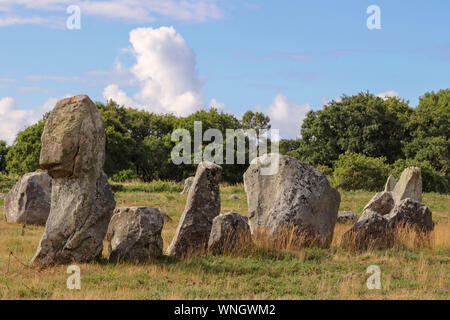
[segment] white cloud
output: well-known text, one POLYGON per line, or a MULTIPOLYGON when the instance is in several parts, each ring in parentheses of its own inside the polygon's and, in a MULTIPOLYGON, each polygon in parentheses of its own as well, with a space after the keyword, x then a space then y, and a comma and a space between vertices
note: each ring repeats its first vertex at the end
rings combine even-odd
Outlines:
POLYGON ((208 106, 219 110, 223 110, 225 106, 225 103, 217 101, 214 97, 213 99, 211 99, 208 106))
POLYGON ((0 17, 0 27, 3 27, 19 25, 42 25, 47 26, 53 28, 63 28, 65 25, 65 20, 58 17, 45 18, 36 16, 30 17, 8 16, 6 17, 0 17))
MULTIPOLYGON (((169 112, 179 115, 187 115, 198 109, 203 105, 202 90, 203 82, 197 73, 195 53, 186 43, 181 35, 172 27, 161 27, 157 29, 149 28, 140 28, 130 31, 130 42, 137 60, 136 64, 132 66, 131 71, 141 90, 133 98, 145 109, 152 112, 169 112)), ((104 93, 112 97, 113 94, 124 102, 128 103, 132 101, 118 85, 106 87, 104 93)))
POLYGON ((289 102, 286 97, 282 94, 278 94, 274 99, 273 103, 269 106, 267 113, 271 120, 271 129, 280 129, 280 138, 296 138, 300 136, 301 125, 303 121, 306 116, 307 112, 311 110, 311 107, 308 103, 304 104, 298 104, 293 102, 289 102))
POLYGON ((114 101, 119 105, 123 105, 127 107, 138 107, 138 104, 136 103, 129 97, 127 95, 123 90, 119 89, 118 85, 114 84, 112 84, 108 86, 103 90, 103 96, 106 101, 108 101, 112 99, 114 101))
POLYGON ((54 107, 58 99, 56 98, 50 98, 45 101, 44 104, 40 105, 28 110, 19 109, 14 98, 10 97, 4 97, 0 99, 0 140, 5 140, 10 145, 12 144, 18 132, 35 123, 41 119, 43 115, 54 107))
POLYGON ((382 92, 378 94, 377 93, 377 97, 379 97, 385 99, 389 98, 390 97, 398 97, 400 96, 398 92, 394 90, 387 90, 389 91, 382 92))

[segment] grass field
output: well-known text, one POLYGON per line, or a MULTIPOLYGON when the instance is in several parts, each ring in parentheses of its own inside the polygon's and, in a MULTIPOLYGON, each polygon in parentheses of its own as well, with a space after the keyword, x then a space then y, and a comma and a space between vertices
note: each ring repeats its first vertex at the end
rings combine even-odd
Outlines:
MULTIPOLYGON (((67 266, 59 266, 41 270, 28 267, 27 263, 33 255, 43 232, 43 227, 27 226, 24 230, 21 225, 5 223, 3 216, 3 202, 0 198, 0 299, 7 299, 450 299, 450 195, 425 194, 423 201, 433 212, 433 218, 436 223, 431 245, 419 248, 407 243, 390 250, 353 254, 340 247, 340 237, 351 225, 337 224, 333 243, 330 249, 309 248, 298 251, 277 251, 261 246, 251 252, 224 256, 204 256, 182 261, 164 256, 156 260, 143 264, 130 262, 115 264, 102 260, 91 264, 81 264, 81 290, 70 290, 66 289, 67 266), (369 290, 365 284, 369 275, 365 271, 371 264, 381 267, 381 290, 369 290)), ((185 205, 186 195, 179 195, 180 185, 169 184, 169 188, 132 184, 114 185, 117 206, 150 206, 163 208, 173 220, 165 225, 163 230, 164 248, 169 245, 185 205)), ((222 212, 234 211, 247 215, 246 197, 242 186, 221 186, 222 212), (229 200, 231 194, 239 195, 240 200, 229 200)), ((342 192, 341 210, 352 210, 358 214, 374 194, 365 192, 342 192)))

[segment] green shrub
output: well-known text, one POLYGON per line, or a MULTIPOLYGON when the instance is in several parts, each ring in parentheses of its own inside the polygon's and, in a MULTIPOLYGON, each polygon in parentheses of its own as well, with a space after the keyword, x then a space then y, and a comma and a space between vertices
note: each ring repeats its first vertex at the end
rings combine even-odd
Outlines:
POLYGON ((420 167, 422 175, 422 188, 423 192, 436 192, 446 194, 448 194, 450 190, 449 187, 449 183, 445 175, 445 174, 439 172, 433 168, 431 164, 427 161, 420 161, 413 159, 398 159, 393 165, 393 169, 392 174, 398 179, 405 168, 413 166, 420 167))
POLYGON ((332 176, 333 172, 333 169, 325 165, 317 165, 316 168, 318 170, 322 173, 328 177, 332 176))
POLYGON ((18 179, 18 177, 14 175, 8 175, 0 173, 0 193, 8 193, 13 186, 14 186, 18 179))
POLYGON ((111 180, 115 182, 123 182, 135 180, 138 178, 134 170, 130 169, 125 169, 127 170, 122 170, 119 172, 113 175, 112 174, 111 180))
POLYGON ((341 154, 335 164, 332 181, 332 185, 337 188, 348 191, 351 190, 356 190, 381 191, 390 172, 390 166, 384 162, 387 160, 383 157, 377 158, 368 157, 364 155, 350 152, 346 152, 345 154, 341 154))

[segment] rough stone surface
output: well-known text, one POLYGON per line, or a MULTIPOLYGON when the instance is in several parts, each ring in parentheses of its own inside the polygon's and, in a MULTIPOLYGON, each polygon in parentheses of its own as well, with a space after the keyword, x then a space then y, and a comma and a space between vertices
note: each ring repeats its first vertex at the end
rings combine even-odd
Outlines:
POLYGON ((286 228, 294 228, 298 240, 302 239, 303 244, 318 245, 327 248, 331 243, 340 203, 340 193, 331 187, 325 175, 311 166, 289 156, 272 154, 254 159, 244 175, 244 184, 247 195, 249 218, 249 223, 252 233, 261 231, 275 240, 281 239, 286 228), (278 170, 273 171, 271 175, 264 175, 263 168, 277 161, 278 156, 278 170))
POLYGON ((421 203, 408 198, 401 201, 401 203, 396 206, 391 214, 387 217, 389 221, 389 227, 394 228, 399 226, 401 227, 405 226, 408 227, 413 228, 418 231, 428 232, 434 230, 434 223, 432 220, 432 213, 428 207, 421 203))
POLYGON ((187 178, 186 178, 184 183, 184 187, 181 193, 182 194, 187 194, 189 191, 191 187, 194 180, 194 177, 189 177, 187 178))
POLYGON ((240 198, 240 197, 234 194, 233 194, 229 196, 229 199, 232 200, 239 200, 240 198))
POLYGON ((361 221, 361 219, 354 225, 343 235, 342 242, 343 246, 358 250, 377 249, 385 249, 391 247, 393 243, 393 234, 388 226, 389 222, 386 217, 374 212, 370 212, 361 221))
POLYGON ((56 105, 46 122, 42 138, 42 144, 40 164, 53 178, 51 203, 51 208, 44 233, 31 263, 43 267, 55 264, 66 264, 74 262, 88 262, 100 256, 103 248, 103 242, 115 205, 112 190, 102 169, 105 155, 105 130, 102 118, 95 105, 85 94, 60 100, 56 105))
POLYGON ((396 180, 394 176, 390 175, 387 180, 384 189, 384 191, 388 192, 393 191, 396 184, 396 180))
POLYGON ((50 176, 44 172, 33 172, 25 175, 17 182, 7 195, 5 199, 5 217, 8 222, 28 224, 39 225, 45 225, 50 211, 51 198, 52 180, 50 176))
POLYGON ((404 199, 409 198, 415 201, 422 202, 422 184, 421 169, 417 167, 409 167, 402 172, 401 176, 394 189, 392 193, 396 204, 400 203, 404 199))
POLYGON ((248 219, 235 212, 227 212, 229 213, 222 214, 214 218, 211 232, 208 244, 208 251, 217 254, 231 252, 242 249, 251 244, 251 233, 248 224, 248 219))
POLYGON ((384 192, 377 193, 369 202, 364 208, 360 220, 363 220, 367 214, 376 213, 381 215, 385 215, 389 214, 395 205, 391 192, 382 191, 384 192))
POLYGON ((167 254, 178 257, 184 257, 206 251, 213 220, 220 212, 220 208, 221 204, 220 199, 219 184, 221 179, 222 169, 221 167, 213 163, 205 161, 200 163, 197 168, 196 174, 192 185, 189 191, 185 208, 183 212, 175 235, 170 245, 167 250, 167 254))
POLYGON ((116 209, 109 225, 106 240, 108 243, 108 257, 110 261, 127 260, 140 261, 142 262, 162 255, 163 245, 163 240, 161 236, 161 232, 164 224, 164 219, 159 210, 155 208, 145 207, 122 207, 116 209))
POLYGON ((342 223, 355 222, 359 219, 358 218, 357 214, 352 211, 340 211, 339 213, 338 211, 337 222, 342 223))

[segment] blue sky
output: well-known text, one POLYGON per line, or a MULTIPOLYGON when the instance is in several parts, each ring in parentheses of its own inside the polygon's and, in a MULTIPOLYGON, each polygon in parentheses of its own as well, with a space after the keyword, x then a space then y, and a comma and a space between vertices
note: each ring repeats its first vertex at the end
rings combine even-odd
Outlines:
POLYGON ((302 119, 308 110, 321 108, 323 104, 344 94, 349 95, 368 90, 375 94, 401 96, 415 106, 423 92, 450 87, 450 2, 441 0, 415 1, 348 0, 344 1, 271 1, 155 0, 131 1, 109 0, 100 1, 78 0, 0 0, 0 138, 11 143, 17 131, 36 121, 63 96, 87 93, 95 102, 113 98, 123 104, 157 112, 188 113, 211 104, 239 116, 248 109, 263 111, 271 116, 273 127, 279 127, 283 137, 298 137, 302 119), (81 30, 70 30, 66 28, 67 8, 71 3, 81 7, 81 30), (365 11, 369 5, 378 5, 381 11, 381 30, 369 30, 365 24, 369 16, 365 11))

